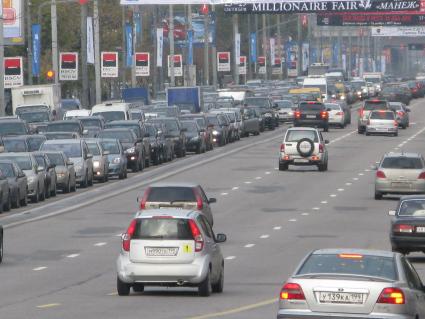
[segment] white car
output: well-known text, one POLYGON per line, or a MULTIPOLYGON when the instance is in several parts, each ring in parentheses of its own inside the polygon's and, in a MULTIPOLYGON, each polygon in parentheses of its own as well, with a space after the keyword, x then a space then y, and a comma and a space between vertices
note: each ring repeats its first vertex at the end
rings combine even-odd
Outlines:
POLYGON ((117 260, 117 291, 120 296, 129 295, 131 286, 135 292, 143 292, 145 286, 197 287, 200 296, 208 296, 213 292, 222 293, 224 283, 224 260, 218 243, 226 242, 226 236, 222 234, 214 235, 212 228, 205 217, 200 212, 189 210, 172 208, 141 211, 137 213, 127 230, 122 236, 122 246, 120 254, 117 260))
POLYGON ((344 128, 346 123, 345 118, 345 114, 343 109, 340 104, 336 103, 325 103, 325 106, 327 110, 328 114, 328 121, 329 125, 333 125, 338 126, 342 128, 344 128))
POLYGON ((329 142, 323 139, 321 132, 315 128, 301 127, 294 127, 287 130, 283 141, 280 146, 279 159, 279 170, 284 171, 288 169, 289 165, 308 166, 312 166, 314 165, 318 167, 319 171, 326 171, 328 168, 328 153, 326 146, 329 142))
POLYGON ((84 109, 80 110, 72 110, 66 111, 63 117, 63 120, 68 120, 77 118, 82 117, 86 117, 91 115, 91 111, 89 110, 84 109))
POLYGON ((386 110, 380 110, 378 111, 374 111, 370 112, 368 120, 366 125, 366 129, 365 133, 367 136, 373 134, 382 134, 398 136, 398 125, 394 111, 386 110))

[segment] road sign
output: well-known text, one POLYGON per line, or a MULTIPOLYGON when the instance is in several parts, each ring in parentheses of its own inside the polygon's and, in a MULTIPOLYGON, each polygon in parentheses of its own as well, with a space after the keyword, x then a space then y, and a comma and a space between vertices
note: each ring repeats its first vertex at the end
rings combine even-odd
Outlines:
MULTIPOLYGON (((179 77, 183 76, 183 70, 182 59, 182 55, 174 55, 174 75, 175 77, 179 77)), ((168 77, 171 77, 171 57, 172 56, 168 55, 168 77)))
POLYGON ((4 87, 7 88, 17 87, 22 86, 24 85, 23 70, 23 64, 22 57, 8 57, 4 58, 4 87))
POLYGON ((217 59, 218 63, 217 64, 217 68, 218 72, 228 72, 231 70, 230 61, 230 52, 218 52, 217 55, 217 59))
POLYGON ((139 77, 148 77, 150 74, 150 53, 144 52, 140 52, 142 53, 136 53, 136 76, 139 77))
POLYGON ((61 52, 60 55, 60 68, 59 79, 62 81, 74 81, 78 80, 78 53, 76 52, 61 52))
POLYGON ((101 77, 106 78, 117 78, 118 76, 118 52, 102 52, 101 55, 101 77))

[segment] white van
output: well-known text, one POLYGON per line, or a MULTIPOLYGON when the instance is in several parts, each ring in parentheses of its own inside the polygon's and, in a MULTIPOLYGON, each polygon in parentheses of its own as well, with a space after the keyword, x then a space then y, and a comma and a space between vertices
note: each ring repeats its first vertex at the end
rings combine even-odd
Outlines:
POLYGON ((129 103, 117 102, 105 102, 105 103, 94 105, 91 111, 92 116, 100 115, 104 117, 107 122, 119 120, 130 120, 130 115, 129 110, 130 108, 129 103))
POLYGON ((321 90, 323 102, 326 102, 328 99, 328 82, 326 78, 327 77, 319 76, 311 76, 313 77, 308 77, 304 79, 303 86, 305 88, 312 88, 310 87, 318 88, 321 90))
POLYGON ((63 120, 68 120, 80 117, 84 117, 92 115, 90 110, 83 109, 81 110, 72 110, 66 111, 63 117, 63 120))

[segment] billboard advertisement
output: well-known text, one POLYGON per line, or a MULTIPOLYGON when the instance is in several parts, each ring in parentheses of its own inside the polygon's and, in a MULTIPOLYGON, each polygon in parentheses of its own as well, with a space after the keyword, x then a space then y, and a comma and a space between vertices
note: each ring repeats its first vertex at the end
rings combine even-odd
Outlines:
POLYGON ((217 52, 217 71, 220 72, 230 72, 231 68, 230 61, 230 52, 217 52))
POLYGON ((136 51, 136 76, 139 77, 148 77, 150 74, 150 53, 146 52, 137 53, 136 51))
POLYGON ((59 79, 62 81, 74 81, 78 80, 78 53, 76 52, 61 52, 60 55, 60 66, 59 79))
POLYGON ((117 78, 118 76, 118 52, 102 52, 101 55, 101 77, 106 78, 117 78))
POLYGON ((274 59, 272 67, 272 74, 274 75, 278 75, 282 74, 282 59, 280 58, 274 58, 274 59))
POLYGON ((22 57, 5 57, 4 60, 4 87, 6 88, 10 88, 22 86, 24 85, 23 70, 23 62, 22 57))
POLYGON ((425 36, 425 26, 409 27, 389 27, 386 26, 382 27, 372 27, 371 30, 371 35, 374 37, 421 37, 425 36))
POLYGON ((240 56, 239 70, 239 74, 242 75, 246 75, 247 73, 247 57, 245 56, 240 56))
POLYGON ((5 45, 24 45, 25 43, 24 22, 25 18, 24 11, 24 4, 23 0, 2 0, 4 21, 3 23, 4 31, 4 37, 5 45))
MULTIPOLYGON (((174 64, 174 75, 175 77, 179 77, 183 76, 183 70, 182 55, 175 55, 173 56, 174 64)), ((171 57, 172 56, 168 55, 168 77, 171 77, 171 57)))
POLYGON ((260 56, 258 57, 257 66, 257 73, 260 74, 266 74, 267 72, 267 60, 265 56, 260 56))

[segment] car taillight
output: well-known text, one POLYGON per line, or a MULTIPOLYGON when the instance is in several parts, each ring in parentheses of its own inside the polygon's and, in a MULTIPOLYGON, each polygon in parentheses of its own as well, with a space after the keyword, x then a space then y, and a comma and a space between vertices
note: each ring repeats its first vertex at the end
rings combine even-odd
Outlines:
POLYGON ((285 150, 285 145, 283 142, 280 146, 280 152, 284 152, 285 150))
POLYGON ((197 203, 197 210, 202 210, 203 208, 203 201, 201 196, 198 190, 196 189, 192 190, 194 191, 197 203))
POLYGON ((344 115, 344 113, 340 111, 341 112, 337 112, 336 115, 340 116, 344 115))
POLYGON ((376 172, 376 177, 379 178, 386 178, 386 176, 384 172, 379 170, 376 172))
POLYGON ((420 173, 420 175, 418 177, 418 179, 425 179, 425 172, 424 172, 420 173))
POLYGON ((362 117, 363 117, 364 113, 364 109, 362 108, 360 108, 359 111, 359 116, 362 117))
POLYGON ((319 144, 319 153, 323 153, 324 151, 324 149, 323 144, 319 144))
POLYGON ((140 209, 145 209, 146 207, 146 203, 149 195, 151 191, 151 187, 148 187, 145 191, 145 192, 142 199, 140 203, 140 209))
POLYGON ((398 127, 398 125, 397 121, 394 121, 394 127, 398 127))
POLYGON ((189 224, 193 238, 195 242, 195 252, 199 252, 202 251, 204 245, 204 241, 202 235, 198 226, 194 220, 189 220, 189 224))
POLYGON ((128 252, 130 249, 130 243, 131 239, 134 234, 136 227, 137 222, 136 219, 133 219, 130 224, 125 234, 123 234, 122 239, 122 248, 123 250, 128 252))
POLYGON ((322 119, 324 119, 328 118, 328 112, 324 111, 323 110, 320 114, 322 119))
POLYGON ((397 111, 397 115, 400 117, 404 116, 404 112, 402 111, 397 111))
POLYGON ((384 288, 379 297, 377 303, 392 304, 405 304, 405 298, 404 294, 402 290, 398 288, 384 288))
POLYGON ((402 224, 397 224, 393 226, 393 232, 396 233, 413 233, 414 229, 414 226, 402 224))
POLYGON ((299 111, 295 111, 294 114, 295 119, 296 118, 300 118, 301 116, 301 112, 299 111))
POLYGON ((280 294, 280 299, 283 300, 305 300, 305 297, 302 289, 300 285, 296 283, 286 283, 283 287, 280 294))

